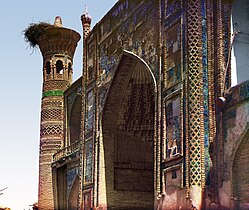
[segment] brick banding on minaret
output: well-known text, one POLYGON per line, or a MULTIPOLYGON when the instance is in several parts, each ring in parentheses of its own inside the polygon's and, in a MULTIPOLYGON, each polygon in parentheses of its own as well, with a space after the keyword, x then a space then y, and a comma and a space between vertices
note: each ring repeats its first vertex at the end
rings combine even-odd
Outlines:
POLYGON ((41 106, 40 142, 39 167, 39 190, 38 201, 39 209, 43 210, 54 209, 54 198, 52 184, 52 173, 51 164, 53 160, 53 155, 62 147, 64 135, 63 126, 64 105, 63 102, 63 92, 69 87, 72 82, 72 73, 73 75, 72 67, 75 50, 80 39, 80 34, 73 30, 62 27, 62 22, 59 16, 56 16, 55 26, 47 27, 38 38, 38 45, 43 57, 43 86, 41 106))

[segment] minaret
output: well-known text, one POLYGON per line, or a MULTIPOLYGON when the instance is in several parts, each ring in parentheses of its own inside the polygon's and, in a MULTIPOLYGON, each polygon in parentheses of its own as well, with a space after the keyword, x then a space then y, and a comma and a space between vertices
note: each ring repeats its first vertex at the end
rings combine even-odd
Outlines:
POLYGON ((50 210, 54 209, 54 202, 52 182, 52 175, 51 164, 53 160, 53 154, 63 146, 63 110, 64 106, 63 101, 63 92, 71 85, 73 72, 72 70, 73 58, 77 44, 80 39, 80 35, 73 30, 62 27, 61 17, 57 16, 54 23, 54 27, 47 27, 38 39, 39 47, 43 57, 43 85, 41 107, 40 141, 39 168, 39 189, 38 204, 40 210, 50 210))
MULTIPOLYGON (((85 7, 85 11, 83 15, 81 15, 81 19, 83 28, 83 63, 82 82, 82 107, 84 107, 85 107, 85 87, 87 75, 87 54, 86 39, 88 35, 90 32, 91 22, 91 18, 88 14, 86 6, 85 7)), ((84 179, 82 175, 80 180, 79 199, 79 206, 82 206, 83 202, 83 197, 82 192, 84 179)), ((82 110, 82 121, 81 126, 82 134, 81 132, 82 138, 82 144, 84 145, 84 127, 85 112, 84 108, 82 110)), ((83 159, 84 158, 82 155, 83 152, 81 152, 80 159, 80 174, 83 175, 84 168, 83 159)), ((80 147, 83 148, 83 147, 84 146, 80 147)))
MULTIPOLYGON (((88 13, 87 10, 87 6, 85 6, 85 11, 83 15, 82 14, 81 18, 83 29, 83 76, 85 72, 86 75, 87 61, 87 56, 86 39, 88 35, 90 32, 91 22, 91 18, 88 13)), ((84 78, 83 81, 84 83, 84 78)))
POLYGON ((83 35, 84 41, 88 35, 90 31, 91 22, 91 18, 88 13, 87 10, 87 6, 85 6, 85 11, 83 15, 82 14, 81 18, 83 29, 83 35))

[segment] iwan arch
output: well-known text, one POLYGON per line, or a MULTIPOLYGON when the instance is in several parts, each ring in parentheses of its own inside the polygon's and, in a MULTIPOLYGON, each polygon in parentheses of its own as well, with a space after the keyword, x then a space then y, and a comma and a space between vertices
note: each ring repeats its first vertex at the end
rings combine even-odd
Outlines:
POLYGON ((153 209, 153 190, 154 176, 153 172, 154 158, 154 148, 155 110, 156 86, 154 76, 146 63, 132 53, 124 51, 114 75, 104 106, 102 118, 102 135, 100 139, 100 147, 103 147, 103 156, 100 156, 100 161, 103 165, 103 174, 99 173, 99 178, 105 176, 105 181, 100 186, 100 193, 99 197, 107 199, 102 203, 108 206, 115 206, 119 208, 130 208, 134 209, 143 207, 149 209, 153 209))
POLYGON ((249 85, 245 67, 248 61, 241 52, 248 51, 247 43, 249 31, 247 26, 249 21, 245 9, 249 4, 245 1, 173 0, 147 1, 119 0, 93 29, 90 29, 91 19, 87 12, 81 16, 83 28, 83 76, 72 84, 73 55, 80 37, 78 33, 70 29, 63 28, 57 21, 55 25, 45 29, 37 40, 44 59, 43 70, 43 90, 41 120, 39 190, 39 209, 204 209, 247 209, 249 204, 248 196, 249 170, 247 149, 248 141, 249 104, 249 85), (231 61, 235 61, 239 84, 231 88, 231 71, 235 67, 231 61))

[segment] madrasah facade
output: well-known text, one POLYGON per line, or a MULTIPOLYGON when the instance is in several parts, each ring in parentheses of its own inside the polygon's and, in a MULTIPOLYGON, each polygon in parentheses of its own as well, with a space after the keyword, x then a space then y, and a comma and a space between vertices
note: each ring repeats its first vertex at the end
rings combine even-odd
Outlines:
POLYGON ((39 196, 38 201, 39 209, 45 210, 52 209, 125 209, 129 210, 148 209, 162 210, 173 209, 249 209, 249 136, 249 75, 248 71, 249 61, 248 57, 249 47, 249 19, 248 14, 249 2, 241 0, 186 0, 119 0, 95 26, 91 29, 91 17, 86 13, 82 15, 83 63, 82 76, 72 83, 74 53, 81 35, 72 29, 64 28, 60 17, 56 18, 54 26, 46 28, 37 40, 43 59, 43 84, 41 104, 39 179, 39 196), (237 79, 235 83, 231 72, 235 72, 237 79))

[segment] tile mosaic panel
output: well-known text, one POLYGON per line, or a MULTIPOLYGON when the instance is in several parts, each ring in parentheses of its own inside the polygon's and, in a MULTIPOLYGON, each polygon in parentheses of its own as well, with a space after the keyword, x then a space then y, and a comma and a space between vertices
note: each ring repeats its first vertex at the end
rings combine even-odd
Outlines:
POLYGON ((171 99, 166 102, 166 158, 170 158, 182 153, 181 133, 181 126, 180 107, 180 96, 178 96, 171 99))
POLYGON ((85 145, 85 161, 84 159, 85 167, 85 171, 84 169, 85 173, 84 172, 85 183, 93 182, 92 181, 92 173, 93 165, 92 167, 93 163, 93 156, 92 151, 93 153, 93 147, 91 139, 90 141, 86 142, 85 145))
POLYGON ((203 101, 204 121, 204 146, 205 152, 204 156, 205 160, 205 166, 206 184, 210 184, 210 176, 211 160, 209 152, 209 85, 208 80, 209 82, 208 73, 208 62, 207 41, 207 33, 206 12, 206 4, 205 0, 202 0, 202 19, 203 17, 202 24, 202 57, 203 77, 203 101))
MULTIPOLYGON (((127 50, 134 53, 140 57, 145 60, 155 74, 156 74, 157 64, 156 48, 158 39, 155 35, 156 24, 155 23, 156 11, 151 11, 154 7, 152 1, 139 2, 142 4, 135 12, 134 9, 138 5, 139 1, 124 1, 120 6, 120 7, 113 11, 111 11, 115 18, 111 18, 111 20, 105 19, 100 25, 101 28, 105 28, 105 32, 102 30, 100 37, 100 43, 98 43, 99 49, 98 55, 97 55, 99 64, 97 71, 97 85, 99 88, 99 94, 101 98, 102 102, 100 104, 104 104, 104 98, 105 93, 109 86, 111 80, 114 74, 119 60, 122 54, 123 50, 127 50), (121 23, 119 19, 125 17, 122 15, 126 15, 125 20, 121 23), (106 24, 109 25, 107 28, 104 27, 106 24), (113 22, 113 24, 109 24, 109 22, 113 22), (108 27, 112 27, 109 30, 108 27)), ((92 59, 91 55, 88 59, 92 59)))
POLYGON ((79 168, 77 167, 70 169, 67 171, 67 194, 69 194, 72 186, 76 177, 79 175, 79 168))
POLYGON ((165 88, 168 88, 172 86, 181 80, 181 26, 180 21, 166 31, 165 34, 165 43, 166 47, 165 52, 166 50, 165 69, 164 75, 165 83, 164 81, 165 88))
POLYGON ((85 127, 85 131, 88 131, 92 129, 94 120, 94 95, 93 90, 90 90, 87 94, 87 101, 86 112, 85 127))

